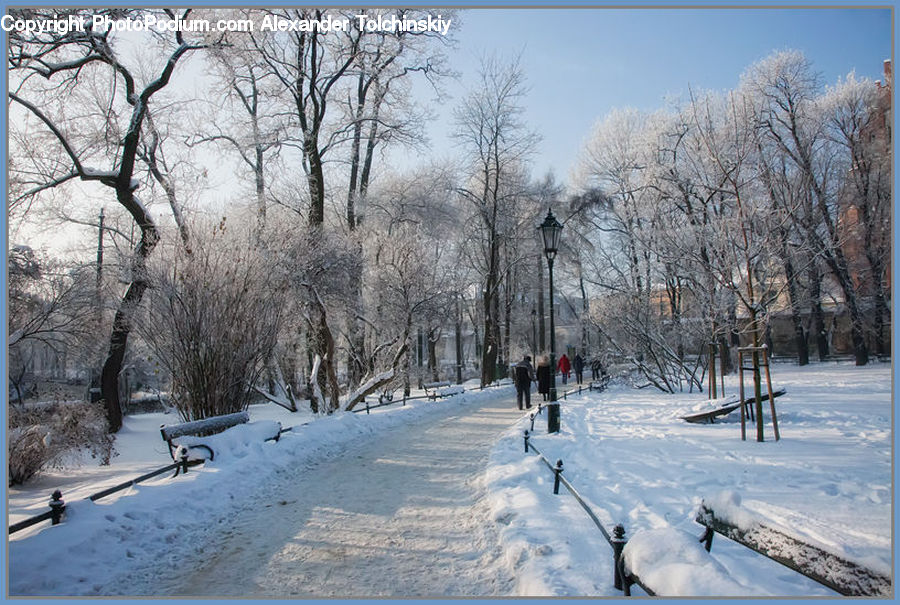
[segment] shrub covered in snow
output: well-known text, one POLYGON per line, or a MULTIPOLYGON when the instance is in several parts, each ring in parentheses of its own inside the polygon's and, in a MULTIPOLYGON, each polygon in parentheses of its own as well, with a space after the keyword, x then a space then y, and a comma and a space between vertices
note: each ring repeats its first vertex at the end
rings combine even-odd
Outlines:
POLYGON ((159 256, 152 272, 154 288, 149 294, 148 312, 138 329, 159 363, 173 377, 171 400, 186 422, 245 410, 250 402, 249 386, 259 377, 265 359, 273 350, 284 306, 279 298, 283 291, 259 250, 247 247, 242 234, 225 230, 224 221, 208 236, 203 236, 205 230, 198 227, 189 252, 181 248, 159 256))
POLYGON ((102 464, 108 464, 115 453, 113 436, 109 432, 105 413, 101 403, 73 402, 57 402, 10 408, 8 441, 9 453, 9 485, 22 484, 46 467, 61 467, 73 455, 88 454, 93 458, 99 458, 102 464))

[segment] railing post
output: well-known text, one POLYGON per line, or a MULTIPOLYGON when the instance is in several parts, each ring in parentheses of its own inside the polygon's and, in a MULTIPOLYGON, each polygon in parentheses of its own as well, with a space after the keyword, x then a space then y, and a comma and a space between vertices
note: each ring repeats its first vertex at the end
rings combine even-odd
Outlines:
POLYGON ((182 451, 180 460, 181 468, 183 474, 187 474, 188 470, 188 462, 187 449, 182 451))
POLYGON ((367 416, 370 412, 370 409, 368 400, 367 399, 364 400, 365 402, 367 416))
POLYGON ((613 551, 614 561, 614 588, 625 591, 625 596, 630 596, 630 590, 628 590, 623 578, 622 561, 622 552, 627 541, 624 528, 621 524, 617 524, 613 530, 613 536, 610 541, 613 551))
POLYGON ((524 434, 524 446, 525 452, 527 455, 529 448, 529 431, 525 429, 524 434))
POLYGON ((534 429, 535 414, 533 412, 530 414, 531 426, 531 431, 535 430, 534 429))
POLYGON ((57 489, 52 493, 49 505, 51 509, 51 521, 52 525, 56 525, 60 523, 65 509, 65 503, 62 499, 61 491, 57 489))
POLYGON ((563 463, 561 459, 558 459, 554 471, 554 477, 555 475, 553 493, 558 496, 559 491, 560 479, 560 475, 563 470, 563 463))
POLYGON ((707 527, 702 537, 701 536, 699 541, 703 543, 706 551, 710 552, 715 532, 711 527, 707 527))

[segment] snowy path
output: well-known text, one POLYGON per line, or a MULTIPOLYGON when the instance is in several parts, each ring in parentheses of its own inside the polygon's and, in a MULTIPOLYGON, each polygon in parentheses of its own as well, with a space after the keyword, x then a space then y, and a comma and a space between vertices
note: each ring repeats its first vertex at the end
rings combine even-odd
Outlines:
POLYGON ((186 576, 156 586, 157 594, 209 596, 416 596, 420 597, 509 595, 515 583, 505 564, 484 498, 483 473, 491 445, 520 415, 509 399, 493 400, 481 406, 448 409, 448 413, 424 418, 409 425, 393 428, 328 460, 298 472, 260 503, 257 514, 234 520, 233 528, 223 534, 207 563, 186 576))

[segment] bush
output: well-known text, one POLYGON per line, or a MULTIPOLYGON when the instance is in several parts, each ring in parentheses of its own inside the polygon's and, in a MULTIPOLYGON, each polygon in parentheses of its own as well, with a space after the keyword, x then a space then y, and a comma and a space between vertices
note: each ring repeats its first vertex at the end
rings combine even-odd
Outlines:
POLYGON ((75 456, 87 454, 106 466, 115 454, 113 437, 109 432, 104 408, 101 403, 73 402, 55 402, 30 405, 26 407, 11 407, 9 415, 9 485, 22 484, 45 468, 61 468, 75 456))
POLYGON ((160 365, 172 378, 171 400, 185 422, 241 411, 248 407, 251 397, 250 387, 260 375, 265 359, 273 352, 284 306, 282 296, 284 285, 278 283, 264 256, 237 233, 225 232, 224 223, 208 237, 199 229, 189 252, 180 249, 158 255, 151 272, 154 287, 148 294, 147 312, 137 329, 160 365))

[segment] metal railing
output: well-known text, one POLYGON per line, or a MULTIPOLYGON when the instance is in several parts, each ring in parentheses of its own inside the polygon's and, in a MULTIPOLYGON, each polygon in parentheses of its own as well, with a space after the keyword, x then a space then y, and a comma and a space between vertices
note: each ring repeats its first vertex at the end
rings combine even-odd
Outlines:
MULTIPOLYGON (((87 499, 93 502, 118 492, 132 487, 142 482, 174 470, 173 478, 180 474, 186 474, 189 467, 197 466, 202 464, 206 461, 202 459, 189 460, 187 455, 187 451, 183 451, 181 457, 172 463, 129 480, 90 495, 87 499)), ((62 499, 61 490, 54 490, 49 503, 50 511, 31 517, 10 525, 8 529, 8 534, 12 534, 46 520, 51 520, 53 526, 60 523, 65 511, 65 503, 62 499)), ((297 427, 280 428, 278 435, 293 431, 297 427)), ((208 446, 200 444, 191 447, 203 447, 209 450, 208 446)), ((296 426, 303 426, 309 423, 304 423, 296 426)))
MULTIPOLYGON (((370 410, 397 404, 405 405, 407 401, 420 400, 436 400, 454 396, 463 393, 457 392, 442 395, 438 393, 409 396, 405 395, 398 399, 386 399, 383 394, 379 396, 379 402, 375 404, 370 404, 368 400, 364 400, 365 406, 353 409, 351 412, 356 413, 360 413, 364 412, 369 415, 370 410)), ((506 386, 498 383, 492 383, 485 386, 479 386, 479 390, 483 390, 486 388, 494 388, 506 386)), ((453 386, 462 386, 460 385, 450 385, 453 386)))
MULTIPOLYGON (((187 473, 187 469, 192 466, 196 466, 203 463, 203 460, 188 460, 186 455, 179 460, 173 463, 112 487, 100 491, 89 496, 88 500, 94 502, 99 499, 134 486, 141 482, 173 470, 177 471, 173 477, 181 473, 187 473)), ((62 521, 66 506, 61 491, 57 489, 53 493, 49 504, 50 510, 46 512, 9 525, 8 534, 12 534, 32 526, 46 520, 50 520, 52 525, 57 525, 62 521)))
MULTIPOLYGON (((614 581, 614 587, 618 590, 622 590, 625 597, 631 595, 630 589, 631 585, 637 585, 650 596, 656 596, 654 592, 641 583, 640 579, 625 572, 622 553, 627 542, 624 527, 620 524, 615 525, 611 536, 598 517, 570 481, 563 476, 563 461, 558 459, 554 466, 530 441, 529 430, 524 430, 524 446, 526 455, 531 450, 535 452, 543 463, 554 473, 554 479, 553 494, 559 495, 559 486, 563 485, 576 500, 599 530, 613 551, 614 581)), ((532 412, 531 419, 533 429, 534 416, 532 412)), ((539 405, 538 415, 541 409, 539 405)))

